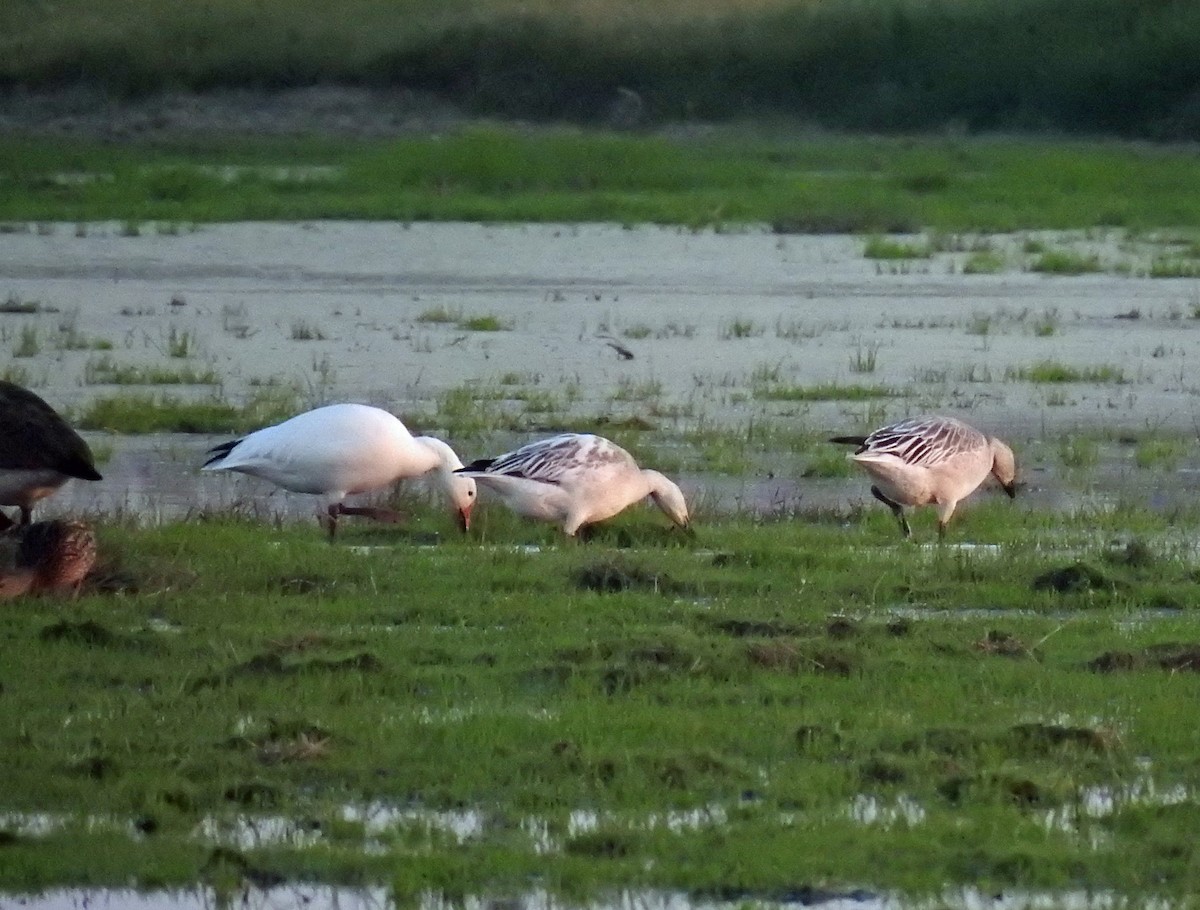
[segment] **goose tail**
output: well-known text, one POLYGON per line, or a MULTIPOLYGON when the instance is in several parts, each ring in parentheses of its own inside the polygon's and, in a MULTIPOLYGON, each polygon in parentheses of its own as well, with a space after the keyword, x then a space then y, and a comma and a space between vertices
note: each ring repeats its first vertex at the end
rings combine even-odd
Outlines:
POLYGON ((478 459, 454 471, 459 474, 486 471, 498 459, 494 458, 478 459))
POLYGON ((241 439, 235 439, 215 446, 206 453, 209 456, 202 466, 202 468, 219 467, 216 463, 228 456, 233 449, 243 440, 241 439))

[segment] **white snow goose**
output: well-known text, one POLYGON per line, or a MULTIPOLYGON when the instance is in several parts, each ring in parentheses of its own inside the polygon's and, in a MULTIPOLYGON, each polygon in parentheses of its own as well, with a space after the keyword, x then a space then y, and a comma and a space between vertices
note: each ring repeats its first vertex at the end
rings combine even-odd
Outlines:
POLYGON ((849 457, 866 470, 873 480, 871 493, 893 511, 906 538, 912 534, 903 511, 904 506, 937 505, 939 536, 944 537, 946 528, 958 502, 976 490, 991 473, 1011 498, 1016 494, 1016 462, 1012 450, 1004 443, 955 418, 929 415, 910 418, 878 429, 866 436, 837 436, 829 441, 859 446, 849 457))
POLYGON ((344 505, 345 496, 382 488, 403 479, 431 474, 449 498, 461 530, 467 531, 476 494, 475 481, 452 473, 463 464, 448 444, 430 436, 414 437, 400 420, 387 411, 362 404, 344 403, 320 407, 210 449, 202 471, 234 471, 259 477, 291 491, 323 496, 330 537, 335 535, 339 515, 357 515, 395 522, 402 516, 390 509, 344 505))
MULTIPOLYGON (((36 394, 11 382, 0 380, 0 505, 16 506, 20 509, 19 526, 30 525, 33 504, 55 492, 71 478, 97 481, 103 479, 95 467, 93 456, 87 444, 52 407, 36 394)), ((0 512, 0 530, 10 527, 14 522, 6 515, 0 512)))
POLYGON ((582 527, 607 519, 647 496, 679 527, 686 529, 689 523, 687 505, 679 486, 657 471, 641 469, 629 453, 608 439, 596 435, 568 433, 533 442, 498 457, 478 460, 458 471, 459 475, 476 479, 479 485, 497 494, 511 510, 526 517, 557 523, 568 536, 575 536, 582 527))

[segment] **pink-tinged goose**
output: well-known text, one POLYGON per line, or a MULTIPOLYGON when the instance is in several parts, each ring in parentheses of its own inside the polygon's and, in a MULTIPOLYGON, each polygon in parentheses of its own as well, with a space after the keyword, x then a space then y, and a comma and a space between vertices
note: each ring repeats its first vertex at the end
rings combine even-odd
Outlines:
POLYGON ((574 536, 585 526, 608 519, 647 496, 679 527, 687 529, 690 515, 681 489, 661 472, 640 468, 629 453, 608 439, 596 435, 568 433, 537 441, 495 458, 479 459, 457 472, 461 476, 472 478, 482 487, 497 494, 511 510, 526 517, 557 523, 568 536, 574 536))
POLYGON ((955 418, 929 415, 911 418, 877 429, 867 436, 838 436, 831 439, 834 443, 852 444, 858 447, 849 457, 867 471, 873 481, 871 493, 893 511, 906 538, 912 535, 902 507, 932 505, 937 506, 939 536, 943 536, 958 502, 976 490, 990 474, 995 477, 1011 498, 1016 494, 1016 463, 1013 451, 1004 443, 955 418))

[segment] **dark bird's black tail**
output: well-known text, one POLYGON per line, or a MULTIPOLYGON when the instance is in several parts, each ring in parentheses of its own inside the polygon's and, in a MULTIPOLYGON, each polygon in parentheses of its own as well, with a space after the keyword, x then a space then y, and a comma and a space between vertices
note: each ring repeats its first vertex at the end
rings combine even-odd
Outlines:
POLYGON ((488 458, 478 459, 460 469, 456 469, 454 473, 473 472, 485 471, 498 459, 494 458, 488 458))
POLYGON ((833 443, 853 445, 863 445, 868 437, 859 435, 860 436, 840 436, 832 437, 828 440, 833 443))
POLYGON ((76 454, 58 469, 68 476, 93 481, 98 481, 103 479, 89 458, 85 458, 76 454))
POLYGON ((208 458, 204 463, 203 467, 206 467, 227 456, 243 439, 237 439, 228 442, 222 443, 212 448, 207 452, 208 458))

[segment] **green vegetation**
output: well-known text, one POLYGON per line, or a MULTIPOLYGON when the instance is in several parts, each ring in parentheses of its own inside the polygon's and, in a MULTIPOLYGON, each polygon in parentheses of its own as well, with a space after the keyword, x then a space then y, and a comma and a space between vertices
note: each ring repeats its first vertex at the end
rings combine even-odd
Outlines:
POLYGON ((849 357, 849 368, 851 373, 872 373, 876 371, 879 343, 873 343, 865 345, 860 343, 856 347, 855 352, 849 357))
POLYGON ((1031 271, 1065 275, 1078 275, 1103 271, 1098 255, 1093 254, 1082 254, 1065 250, 1049 250, 1039 254, 1029 267, 1031 271))
POLYGON ((809 882, 934 897, 963 884, 998 890, 1108 888, 1136 903, 1195 894, 1200 821, 1189 796, 1200 784, 1196 725, 1183 723, 1200 695, 1194 564, 1166 542, 1200 527, 1195 512, 1166 518, 1127 509, 1045 514, 982 496, 956 515, 949 545, 936 546, 931 512, 916 519, 918 543, 902 543, 884 507, 808 521, 701 521, 695 541, 666 528, 658 513, 638 508, 602 527, 586 545, 559 545, 556 531, 483 502, 470 538, 459 537, 443 507, 413 503, 413 528, 400 530, 350 522, 332 547, 314 523, 278 527, 228 518, 139 530, 111 523, 99 527, 102 569, 77 601, 13 600, 0 614, 0 765, 6 784, 0 799, 0 890, 31 891, 63 883, 158 887, 204 882, 232 893, 246 881, 381 883, 402 903, 423 895, 521 894, 532 883, 580 903, 625 886, 768 898, 809 882), (1111 549, 1117 532, 1139 538, 1111 549))
MULTIPOLYGON (((63 0, 49 17, 35 3, 0 4, 0 84, 7 88, 46 88, 79 83, 111 96, 138 96, 164 90, 345 84, 430 92, 479 113, 637 125, 645 122, 778 115, 831 128, 906 131, 935 128, 1076 131, 1162 138, 1194 138, 1198 119, 1191 93, 1199 71, 1200 9, 1183 0, 1131 5, 1123 0, 990 0, 947 4, 916 0, 797 2, 793 0, 742 0, 718 5, 706 0, 568 2, 497 0, 392 3, 381 0, 348 0, 333 19, 314 0, 266 0, 252 4, 220 0, 185 9, 159 0, 128 0, 115 7, 63 0), (1112 104, 1117 96, 1137 103, 1112 104)), ((897 189, 914 198, 939 195, 956 182, 960 169, 933 164, 909 167, 894 178, 897 189)))
POLYGON ((1062 437, 1059 446, 1059 455, 1064 466, 1070 469, 1091 469, 1099 462, 1099 447, 1096 440, 1080 434, 1067 434, 1062 437))
POLYGON ((1044 360, 1027 367, 1005 368, 1005 381, 1025 381, 1035 383, 1068 383, 1081 382, 1122 384, 1130 381, 1121 368, 1108 364, 1092 366, 1076 367, 1053 360, 1044 360))
POLYGON ((853 476, 857 469, 848 457, 844 448, 827 446, 819 449, 807 460, 800 476, 806 478, 844 478, 853 476))
POLYGON ((1060 325, 1060 320, 1059 315, 1056 309, 1048 309, 1043 311, 1042 315, 1034 319, 1032 327, 1033 333, 1036 337, 1049 337, 1054 335, 1059 331, 1060 325))
POLYGON ((36 325, 26 324, 21 327, 19 339, 12 350, 12 357, 17 358, 31 358, 37 356, 41 350, 41 343, 36 325))
POLYGON ((453 324, 462 319, 462 311, 458 309, 451 309, 440 305, 422 311, 416 318, 417 323, 446 324, 453 324))
POLYGON ((422 311, 416 318, 417 323, 444 324, 452 324, 459 330, 488 332, 512 330, 513 326, 507 321, 493 314, 465 315, 461 308, 450 308, 441 305, 422 311))
POLYGON ((0 137, 0 220, 91 221, 131 218, 205 221, 336 218, 418 220, 663 222, 687 225, 774 224, 776 230, 874 232, 893 230, 998 231, 1039 228, 1073 229, 1115 224, 1129 228, 1200 227, 1200 199, 1190 188, 1200 184, 1200 160, 1186 148, 961 138, 890 139, 756 134, 721 128, 699 137, 675 138, 547 129, 539 130, 465 128, 442 135, 389 140, 366 140, 191 137, 174 141, 106 143, 75 138, 70 142, 0 137), (892 180, 920 165, 949 168, 963 175, 941 191, 912 196, 892 180), (63 174, 91 174, 97 179, 61 181, 63 174), (325 169, 319 181, 302 176, 316 167, 325 169))
POLYGON ((911 243, 894 240, 886 237, 873 236, 868 238, 864 246, 864 257, 870 259, 889 260, 923 258, 930 258, 933 253, 932 247, 927 243, 911 243))
POLYGON ((316 341, 325 340, 326 336, 318 327, 302 319, 291 322, 290 337, 292 341, 316 341))
POLYGON ((1135 462, 1140 469, 1172 469, 1187 456, 1192 446, 1189 440, 1172 437, 1151 436, 1138 441, 1134 455, 1135 462))
POLYGON ((29 373, 24 367, 16 364, 9 363, 0 368, 0 379, 22 386, 29 387, 32 385, 29 373))
POLYGON ((508 331, 512 330, 512 324, 493 314, 484 314, 464 318, 457 324, 458 328, 468 331, 487 332, 508 331))
POLYGON ((189 332, 177 330, 173 325, 169 330, 167 341, 167 352, 170 357, 180 359, 186 359, 193 353, 192 349, 194 340, 189 332))
POLYGON ((1006 265, 1004 257, 996 252, 988 251, 978 251, 970 254, 962 265, 963 274, 997 274, 1003 271, 1006 265))
POLYGON ((299 407, 296 395, 290 390, 270 390, 241 408, 226 401, 214 399, 195 401, 185 400, 169 395, 125 394, 95 398, 76 418, 75 423, 79 428, 133 434, 165 432, 194 433, 243 432, 278 422, 295 414, 299 407))
POLYGON ((623 328, 621 332, 621 336, 634 340, 641 340, 650 337, 654 334, 652 329, 647 325, 640 323, 623 328))
POLYGON ((623 376, 618 378, 617 386, 611 400, 618 402, 640 402, 657 400, 663 396, 663 385, 661 381, 653 378, 638 380, 623 376))
POLYGON ((901 397, 903 392, 883 385, 849 385, 832 382, 806 386, 787 385, 772 383, 755 384, 754 397, 765 400, 788 401, 861 401, 885 398, 901 397))
POLYGON ((211 368, 197 370, 190 367, 178 368, 144 365, 119 364, 111 356, 105 355, 88 361, 84 369, 84 382, 90 385, 110 384, 115 385, 220 385, 221 377, 211 368))
POLYGON ((1200 277, 1200 263, 1183 259, 1163 257, 1156 257, 1151 263, 1148 273, 1151 278, 1187 278, 1192 279, 1200 277))
POLYGON ((44 311, 44 307, 39 301, 31 300, 23 300, 18 295, 10 294, 4 301, 0 302, 0 313, 7 314, 21 314, 26 315, 39 313, 44 311))
POLYGON ((724 340, 754 338, 762 335, 765 329, 752 320, 736 317, 722 325, 719 331, 720 337, 724 340))

